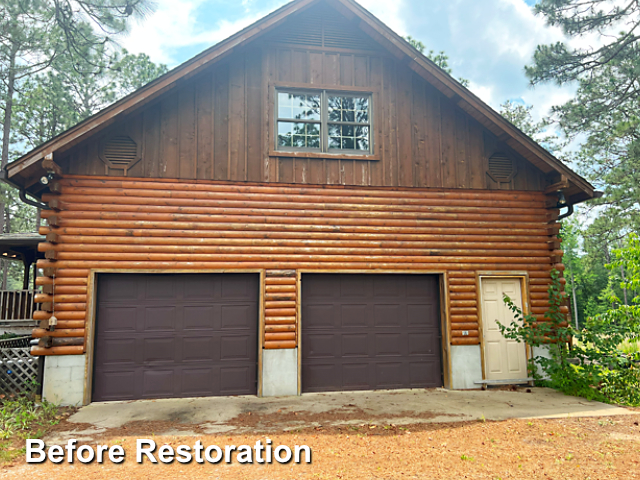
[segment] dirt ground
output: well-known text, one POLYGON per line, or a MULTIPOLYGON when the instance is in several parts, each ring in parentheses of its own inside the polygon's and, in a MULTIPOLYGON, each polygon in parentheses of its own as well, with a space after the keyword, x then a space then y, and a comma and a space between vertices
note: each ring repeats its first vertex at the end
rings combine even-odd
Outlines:
MULTIPOLYGON (((156 436, 153 429, 167 430, 171 425, 148 422, 130 423, 118 429, 110 429, 86 444, 121 444, 128 454, 123 464, 52 464, 27 465, 22 458, 0 468, 0 478, 61 479, 161 479, 165 478, 268 479, 493 479, 640 479, 640 410, 634 415, 602 417, 532 420, 477 421, 462 423, 376 426, 367 424, 333 427, 316 426, 292 432, 272 432, 267 435, 275 445, 308 445, 313 451, 312 464, 265 465, 251 464, 240 465, 234 460, 232 464, 166 464, 135 463, 136 438, 151 438, 159 445, 193 445, 198 438, 205 445, 254 445, 257 440, 265 441, 265 434, 180 435, 179 430, 188 426, 175 424, 174 435, 156 436)), ((255 420, 247 418, 238 420, 248 426, 255 420)), ((69 428, 63 423, 59 429, 69 428)))

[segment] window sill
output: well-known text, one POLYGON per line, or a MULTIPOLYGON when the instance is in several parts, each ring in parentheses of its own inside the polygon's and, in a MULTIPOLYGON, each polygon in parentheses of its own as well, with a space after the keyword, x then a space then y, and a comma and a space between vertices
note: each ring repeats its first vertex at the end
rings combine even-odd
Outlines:
POLYGON ((357 154, 337 153, 319 152, 297 151, 291 151, 273 150, 273 149, 268 152, 270 157, 304 158, 313 159, 347 160, 379 161, 380 161, 380 155, 370 154, 357 154))

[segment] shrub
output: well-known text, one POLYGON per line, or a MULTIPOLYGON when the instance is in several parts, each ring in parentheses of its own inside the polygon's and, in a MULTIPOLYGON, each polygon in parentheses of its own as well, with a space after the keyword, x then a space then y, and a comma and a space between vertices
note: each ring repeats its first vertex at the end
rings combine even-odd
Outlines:
MULTIPOLYGON (((529 365, 530 373, 538 382, 569 394, 596 400, 635 406, 640 405, 640 354, 637 343, 640 338, 640 296, 633 299, 630 305, 624 305, 612 294, 610 298, 611 308, 604 313, 588 319, 583 329, 578 330, 567 324, 565 316, 560 309, 564 302, 564 295, 558 272, 554 270, 551 274, 552 282, 549 287, 549 307, 544 320, 539 322, 531 315, 525 315, 506 295, 504 301, 516 317, 510 326, 499 325, 504 336, 532 346, 548 348, 550 359, 540 355, 533 356, 529 365)), ((608 267, 612 269, 623 267, 628 277, 621 284, 629 291, 640 291, 640 242, 637 236, 631 234, 627 247, 614 251, 614 261, 608 267)))

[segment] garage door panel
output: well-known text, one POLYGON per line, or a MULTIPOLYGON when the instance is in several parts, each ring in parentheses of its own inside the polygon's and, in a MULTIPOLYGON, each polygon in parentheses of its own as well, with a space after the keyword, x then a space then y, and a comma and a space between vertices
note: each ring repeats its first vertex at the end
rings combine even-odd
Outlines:
POLYGON ((438 285, 438 280, 436 276, 422 275, 411 279, 411 281, 406 283, 404 291, 406 297, 417 297, 423 300, 427 299, 437 300, 439 294, 439 290, 433 287, 438 285))
POLYGON ((249 335, 238 335, 236 336, 222 336, 220 339, 220 357, 221 361, 234 360, 245 360, 249 361, 251 358, 255 358, 255 344, 253 336, 249 335))
POLYGON ((104 365, 121 365, 135 362, 136 352, 136 340, 129 338, 118 339, 113 338, 104 340, 105 348, 100 350, 96 355, 95 362, 104 365))
POLYGON ((251 274, 180 274, 166 275, 130 274, 105 274, 98 277, 98 311, 96 326, 93 399, 97 401, 194 396, 206 395, 253 394, 257 393, 257 357, 259 276, 251 274), (126 295, 125 290, 136 291, 136 295, 126 295))
POLYGON ((217 323, 219 329, 219 322, 216 322, 217 315, 216 314, 217 308, 210 305, 192 305, 192 306, 183 306, 183 317, 182 322, 184 331, 195 330, 208 330, 210 331, 216 329, 217 323))
POLYGON ((332 305, 322 305, 308 304, 305 309, 304 324, 304 330, 311 330, 315 328, 323 329, 329 326, 334 326, 338 320, 339 322, 341 316, 334 313, 336 308, 332 305))
POLYGON ((403 377, 405 377, 403 368, 404 364, 401 362, 378 362, 375 364, 376 382, 373 388, 381 389, 402 388, 407 383, 403 377))
POLYGON ((342 385, 348 389, 357 390, 365 389, 369 388, 370 382, 369 375, 370 375, 368 363, 347 363, 342 366, 342 385))
POLYGON ((124 400, 136 398, 136 393, 135 389, 136 381, 136 373, 135 369, 129 369, 116 372, 107 372, 102 375, 102 381, 100 384, 100 391, 96 390, 93 395, 99 395, 101 399, 105 401, 112 400, 124 400))
POLYGON ((140 284, 134 279, 123 279, 122 281, 117 283, 101 284, 98 287, 98 295, 104 298, 108 298, 113 302, 118 302, 137 299, 143 293, 139 290, 145 286, 140 284))
POLYGON ((219 297, 219 292, 216 292, 216 282, 214 278, 207 278, 199 279, 196 277, 185 277, 182 283, 183 298, 193 301, 209 302, 213 298, 219 297))
POLYGON ((386 276, 376 276, 373 279, 373 293, 376 298, 386 297, 390 297, 394 298, 401 295, 400 284, 393 278, 386 276))
POLYGON ((227 279, 220 287, 220 294, 222 299, 228 299, 243 300, 252 295, 251 286, 243 279, 239 276, 234 276, 236 277, 227 279))
POLYGON ((342 368, 334 363, 316 363, 312 365, 303 365, 302 372, 302 376, 308 383, 308 387, 306 391, 312 392, 317 391, 339 390, 342 383, 342 368))
POLYGON ((342 327, 367 327, 368 323, 367 319, 368 315, 368 311, 367 305, 342 305, 340 309, 340 317, 342 320, 342 327))
POLYGON ((176 285, 175 279, 166 280, 163 276, 147 276, 145 284, 146 288, 145 295, 145 299, 160 299, 164 301, 175 298, 177 293, 182 293, 181 290, 180 285, 176 285))
POLYGON ((219 379, 219 368, 208 367, 206 368, 183 368, 180 375, 181 385, 180 391, 187 396, 208 396, 213 395, 214 391, 213 386, 217 383, 216 379, 219 379))
POLYGON ((166 338, 147 338, 143 340, 143 360, 145 363, 156 362, 173 362, 176 355, 176 342, 174 338, 166 338))
POLYGON ((337 340, 341 339, 341 345, 342 347, 341 352, 336 352, 337 357, 341 356, 346 358, 355 357, 368 357, 370 349, 368 344, 369 342, 369 334, 365 333, 347 333, 340 336, 333 336, 337 340))
POLYGON ((222 305, 220 311, 221 324, 220 328, 224 330, 251 330, 255 328, 255 323, 254 306, 249 304, 245 305, 222 305))
POLYGON ((310 334, 304 338, 306 344, 305 351, 309 358, 321 358, 334 357, 336 354, 336 349, 340 347, 335 343, 340 340, 336 335, 330 333, 326 334, 310 334))
POLYGON ((400 327, 405 316, 403 310, 403 306, 396 304, 374 304, 373 306, 375 327, 400 327))
POLYGON ((410 304, 406 306, 407 310, 407 324, 410 326, 415 326, 428 328, 432 326, 429 319, 439 315, 438 308, 434 308, 434 304, 410 304))
POLYGON ((431 332, 417 333, 415 332, 408 336, 408 354, 411 355, 433 355, 431 356, 439 355, 439 339, 436 332, 431 332))
POLYGON ((148 369, 143 371, 143 398, 162 398, 175 396, 175 390, 174 385, 176 377, 174 369, 148 369))
POLYGON ((131 333, 135 332, 137 324, 137 307, 124 307, 106 306, 98 309, 98 316, 102 318, 107 317, 114 319, 107 323, 98 323, 97 328, 97 333, 131 333))
POLYGON ((184 337, 182 340, 182 358, 183 362, 211 362, 218 359, 216 353, 217 349, 216 347, 218 343, 216 337, 207 336, 203 337, 184 337))
POLYGON ((408 367, 409 379, 411 386, 417 387, 425 385, 436 387, 440 385, 432 384, 432 380, 429 375, 429 372, 436 368, 440 368, 439 362, 433 361, 418 361, 414 362, 409 362, 408 367))
POLYGON ((383 333, 375 333, 375 349, 374 356, 402 356, 406 354, 406 350, 405 345, 407 341, 407 335, 400 333, 391 333, 387 332, 383 333))
POLYGON ((172 332, 176 330, 176 316, 177 312, 175 307, 169 307, 165 306, 161 307, 151 307, 147 306, 144 310, 144 331, 151 331, 172 332))
POLYGON ((360 276, 339 276, 337 280, 340 286, 340 296, 343 298, 366 298, 372 295, 373 280, 370 278, 356 278, 360 276))
POLYGON ((220 383, 221 387, 220 390, 223 395, 231 395, 242 394, 246 392, 247 386, 252 380, 254 373, 250 367, 242 367, 220 367, 220 383))
POLYGON ((433 387, 442 386, 440 316, 439 303, 439 283, 436 275, 404 275, 304 274, 302 278, 302 388, 304 392, 388 388, 433 387))

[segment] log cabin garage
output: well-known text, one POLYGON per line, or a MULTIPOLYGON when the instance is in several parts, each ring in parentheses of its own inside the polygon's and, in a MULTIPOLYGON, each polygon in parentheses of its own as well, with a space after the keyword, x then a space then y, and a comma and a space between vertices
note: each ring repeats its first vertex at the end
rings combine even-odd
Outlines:
POLYGON ((38 311, 32 354, 45 356, 44 397, 63 405, 126 399, 248 394, 268 396, 342 390, 435 387, 470 389, 488 381, 521 381, 526 374, 527 347, 504 340, 496 325, 512 320, 500 299, 505 293, 542 321, 546 309, 551 270, 563 271, 559 221, 576 205, 597 195, 593 187, 412 47, 353 0, 295 0, 6 166, 1 178, 20 190, 23 200, 41 207, 46 241, 40 244, 38 311))

